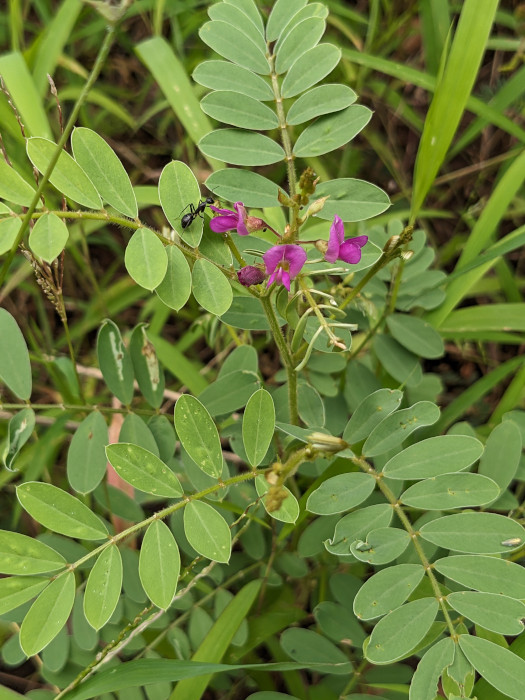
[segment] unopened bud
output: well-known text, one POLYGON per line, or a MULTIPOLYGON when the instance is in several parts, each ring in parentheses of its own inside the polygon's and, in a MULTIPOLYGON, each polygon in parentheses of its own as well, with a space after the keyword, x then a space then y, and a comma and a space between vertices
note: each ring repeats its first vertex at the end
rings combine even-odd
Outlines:
POLYGON ((348 444, 344 439, 320 432, 314 432, 308 436, 308 441, 312 448, 326 452, 338 452, 347 448, 348 444))
POLYGON ((278 192, 278 199, 279 203, 283 205, 288 207, 292 207, 294 204, 293 200, 288 197, 285 192, 279 189, 278 192))
POLYGON ((250 233, 256 231, 266 228, 267 224, 261 218, 251 216, 247 216, 245 220, 245 224, 247 229, 250 233))
POLYGON ((324 207, 325 203, 329 197, 329 195, 320 198, 314 201, 308 208, 305 214, 304 219, 309 218, 307 217, 313 216, 320 212, 324 207))
POLYGON ((260 284, 266 277, 265 272, 261 268, 254 266, 248 265, 237 271, 238 280, 244 287, 249 287, 253 285, 260 284))
POLYGON ((398 245, 400 240, 400 236, 399 235, 395 235, 391 237, 390 237, 386 243, 383 249, 383 252, 386 253, 392 252, 397 245, 398 245))
POLYGON ((327 251, 328 247, 328 242, 324 240, 320 239, 319 239, 314 244, 317 250, 324 256, 327 251))
POLYGON ((406 251, 403 251, 401 255, 401 258, 406 262, 407 262, 413 257, 414 253, 414 251, 410 250, 406 251))

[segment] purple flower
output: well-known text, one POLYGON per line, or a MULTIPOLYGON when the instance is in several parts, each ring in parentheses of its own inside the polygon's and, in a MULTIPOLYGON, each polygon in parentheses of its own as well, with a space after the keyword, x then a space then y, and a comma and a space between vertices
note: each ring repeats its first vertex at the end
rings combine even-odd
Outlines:
POLYGON ((246 266, 237 271, 237 276, 240 283, 244 286, 248 287, 257 284, 259 284, 265 279, 266 275, 263 270, 258 267, 250 265, 246 266))
POLYGON ((246 210, 242 202, 235 202, 234 207, 235 211, 224 209, 220 209, 214 206, 209 207, 219 215, 211 219, 210 224, 211 230, 217 233, 224 233, 229 231, 236 230, 239 235, 248 235, 249 231, 246 226, 247 215, 246 210))
POLYGON ((333 263, 338 259, 351 264, 355 264, 359 262, 361 258, 361 248, 368 242, 368 237, 364 235, 344 240, 344 227, 342 219, 336 214, 330 229, 329 240, 324 257, 327 262, 333 263))
POLYGON ((298 245, 289 244, 273 246, 262 256, 266 266, 266 274, 271 275, 268 281, 268 287, 275 281, 279 284, 283 284, 288 291, 290 291, 290 281, 295 278, 302 268, 307 259, 307 255, 303 248, 298 245))

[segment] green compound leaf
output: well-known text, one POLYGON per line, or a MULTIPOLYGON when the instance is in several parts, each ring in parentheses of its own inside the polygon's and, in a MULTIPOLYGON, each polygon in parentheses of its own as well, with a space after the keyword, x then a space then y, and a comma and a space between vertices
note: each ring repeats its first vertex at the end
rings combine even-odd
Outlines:
POLYGON ((321 212, 316 215, 319 219, 330 220, 337 214, 344 222, 353 222, 365 220, 384 212, 391 204, 389 197, 384 191, 375 185, 359 179, 349 178, 342 178, 319 184, 316 190, 316 196, 321 197, 330 196, 321 212))
POLYGON ((381 389, 368 396, 362 401, 354 412, 346 426, 343 435, 343 439, 351 444, 353 444, 367 437, 378 424, 399 407, 403 397, 403 393, 397 390, 385 389, 381 389))
POLYGON ((134 377, 132 361, 128 351, 123 342, 119 329, 113 321, 106 319, 101 326, 97 338, 97 353, 99 366, 108 389, 125 405, 129 405, 133 397, 133 381, 134 377))
POLYGON ((269 75, 270 69, 268 62, 260 47, 249 38, 239 29, 221 20, 207 22, 199 29, 199 36, 207 45, 220 55, 238 65, 259 74, 269 75))
POLYGON ((208 13, 210 19, 214 20, 223 21, 238 29, 250 40, 256 45, 261 53, 265 55, 267 49, 263 34, 255 24, 236 3, 219 2, 209 6, 208 13), (249 18, 249 22, 245 21, 249 18), (254 33, 254 28, 257 29, 254 33))
POLYGON ((66 623, 73 606, 75 595, 75 577, 73 572, 68 572, 50 583, 33 604, 22 623, 20 631, 20 644, 27 657, 38 653, 55 638, 66 623))
POLYGON ((163 521, 155 520, 148 528, 143 539, 140 552, 139 567, 140 580, 145 591, 152 602, 161 609, 166 609, 170 606, 176 591, 181 565, 179 549, 171 531, 163 521))
POLYGON ((420 661, 412 679, 409 696, 409 700, 434 700, 437 694, 439 679, 444 669, 453 663, 455 652, 455 646, 452 638, 447 638, 439 641, 427 651, 420 661))
POLYGON ((347 143, 357 135, 370 121, 372 114, 371 110, 361 105, 351 105, 345 109, 332 115, 320 118, 304 130, 298 138, 293 150, 296 157, 312 157, 321 155, 334 150, 347 143))
POLYGON ((495 688, 514 700, 525 700, 525 686, 523 682, 525 675, 525 661, 509 650, 482 638, 462 634, 459 638, 459 645, 469 661, 483 678, 495 688))
POLYGON ((347 515, 340 519, 336 526, 332 539, 325 542, 326 549, 331 553, 340 556, 347 556, 351 554, 350 549, 350 545, 356 540, 365 538, 372 530, 389 526, 393 516, 393 512, 392 507, 388 504, 378 504, 362 508, 347 515))
POLYGON ((183 491, 178 479, 172 470, 157 456, 151 452, 137 445, 125 443, 117 443, 106 446, 106 452, 107 458, 115 470, 123 480, 145 493, 170 498, 177 498, 182 497, 183 491))
POLYGON ((439 409, 434 403, 423 401, 415 404, 409 408, 400 410, 385 418, 372 432, 363 446, 363 455, 370 457, 382 454, 398 446, 413 432, 419 428, 433 424, 439 419, 440 413, 439 409))
POLYGON ((6 309, 0 308, 0 380, 19 398, 25 401, 30 399, 32 388, 31 369, 27 345, 18 325, 13 316, 6 309))
POLYGON ((246 95, 260 101, 274 100, 274 94, 269 84, 258 75, 247 69, 227 61, 217 60, 201 62, 193 72, 192 77, 194 81, 213 90, 232 91, 246 95))
POLYGON ((155 292, 164 304, 170 308, 178 311, 186 304, 191 292, 191 271, 184 255, 176 246, 168 246, 166 249, 168 264, 166 273, 161 283, 156 287, 155 292))
POLYGON ((470 436, 456 435, 447 435, 430 438, 410 446, 390 459, 383 469, 383 473, 391 479, 410 480, 422 479, 465 470, 475 462, 483 454, 483 446, 477 439, 470 436))
POLYGON ((12 577, 0 579, 0 615, 3 615, 32 599, 42 591, 50 581, 46 578, 28 576, 18 577, 13 575, 12 577))
POLYGON ((325 637, 311 630, 298 628, 291 628, 284 631, 280 639, 281 646, 287 655, 299 663, 310 663, 321 664, 320 672, 342 675, 351 673, 351 666, 345 654, 332 642, 325 637), (327 666, 321 666, 325 662, 327 666))
POLYGON ((306 509, 310 512, 322 515, 329 515, 349 510, 366 500, 375 488, 376 481, 371 475, 362 473, 349 473, 335 476, 326 480, 310 494, 306 504, 306 509))
POLYGON ((427 523, 420 528, 421 537, 427 541, 444 548, 455 551, 478 554, 490 554, 510 552, 522 545, 525 540, 525 530, 519 523, 509 518, 493 513, 479 513, 463 513, 445 516, 427 523))
POLYGON ((228 168, 212 174, 206 181, 206 186, 212 191, 220 192, 220 197, 231 202, 242 201, 248 207, 254 207, 267 208, 280 206, 278 199, 278 192, 282 190, 272 181, 256 173, 238 168, 228 168))
POLYGON ((26 182, 19 173, 6 163, 3 157, 0 161, 0 199, 26 207, 30 205, 34 196, 35 192, 34 188, 26 182))
POLYGON ((17 217, 12 217, 0 220, 0 255, 3 255, 11 249, 17 237, 18 231, 20 230, 21 220, 17 217))
POLYGON ((217 429, 209 413, 199 400, 189 395, 182 395, 177 401, 174 412, 176 430, 183 447, 200 469, 210 476, 219 479, 221 475, 223 466, 223 459, 221 445, 217 429))
POLYGON ((36 222, 29 236, 29 246, 34 254, 46 262, 51 263, 64 249, 69 236, 68 230, 62 219, 51 213, 44 213, 36 222))
POLYGON ((329 84, 316 87, 304 94, 298 99, 293 104, 289 110, 286 119, 288 124, 295 125, 303 123, 322 115, 338 112, 354 103, 357 98, 356 93, 347 86, 339 84, 329 84))
POLYGON ((113 545, 104 550, 97 559, 89 575, 86 586, 83 605, 85 616, 89 624, 97 631, 101 628, 110 620, 119 600, 122 586, 123 570, 121 555, 117 546, 113 545))
POLYGON ((197 302, 205 309, 211 313, 219 316, 225 313, 230 307, 233 300, 233 294, 231 286, 228 280, 221 270, 208 260, 203 258, 200 258, 195 261, 192 272, 192 288, 193 294, 197 302))
POLYGON ((197 247, 202 237, 203 225, 203 219, 197 216, 189 227, 182 229, 181 218, 185 213, 189 213, 188 204, 197 205, 201 197, 199 185, 191 169, 184 163, 180 161, 173 161, 164 167, 159 180, 158 190, 160 202, 165 215, 172 228, 178 233, 187 244, 193 247, 197 247))
POLYGON ((488 630, 505 635, 519 635, 524 631, 524 625, 522 621, 525 616, 525 604, 513 598, 494 593, 466 591, 461 591, 447 595, 447 601, 450 606, 462 615, 488 630))
POLYGON ((411 486, 399 497, 400 501, 406 505, 423 510, 448 510, 460 508, 479 506, 492 502, 501 494, 498 486, 493 480, 478 474, 464 473, 466 474, 446 474, 425 480, 411 486))
POLYGON ((167 270, 168 259, 164 245, 150 229, 140 228, 133 234, 126 247, 124 261, 128 273, 137 284, 151 291, 163 281, 167 270))
POLYGON ((90 129, 82 127, 78 127, 73 130, 71 142, 74 158, 88 176, 95 186, 104 201, 121 213, 133 219, 137 217, 138 209, 134 191, 125 169, 121 162, 113 150, 102 137, 90 129))
POLYGON ((5 467, 11 471, 15 471, 13 466, 17 456, 22 448, 30 438, 35 426, 35 414, 32 408, 25 408, 18 412, 9 420, 7 440, 2 456, 2 460, 5 467))
POLYGON ((256 166, 269 165, 285 159, 285 153, 281 146, 271 139, 261 134, 235 129, 222 129, 211 132, 202 138, 198 145, 200 150, 206 155, 235 165, 256 166))
POLYGON ((295 14, 307 4, 307 0, 276 0, 273 6, 268 19, 266 30, 266 39, 271 42, 275 41, 286 27, 295 14))
POLYGON ((105 539, 108 535, 107 529, 99 517, 80 501, 68 493, 50 484, 35 482, 27 482, 17 487, 17 498, 24 509, 39 523, 53 531, 70 537, 88 540, 96 540, 105 539))
POLYGON ((356 616, 363 620, 371 620, 386 614, 402 605, 424 577, 424 568, 418 564, 399 564, 379 571, 367 580, 359 590, 354 600, 353 609, 356 616))
POLYGON ((312 2, 303 7, 297 12, 293 16, 285 26, 284 24, 274 48, 274 53, 279 48, 290 33, 299 23, 312 17, 317 17, 326 20, 329 12, 327 6, 318 2, 312 2))
POLYGON ((438 602, 433 598, 423 598, 406 604, 396 609, 380 620, 373 629, 366 652, 367 659, 372 663, 379 665, 391 663, 404 657, 413 650, 426 635, 435 619, 439 606, 438 602))
POLYGON ((267 498, 265 494, 269 491, 270 487, 264 476, 260 475, 255 478, 255 484, 258 496, 262 497, 262 502, 266 511, 273 519, 288 523, 295 523, 299 515, 300 510, 298 501, 287 487, 283 487, 286 496, 278 509, 270 511, 267 508, 267 498))
POLYGON ((213 561, 226 564, 229 560, 231 553, 231 531, 223 517, 211 506, 201 501, 192 501, 184 508, 184 531, 191 546, 201 555, 213 561))
POLYGON ((95 489, 101 481, 106 471, 107 462, 105 452, 105 448, 109 441, 107 425, 102 415, 95 410, 81 422, 73 436, 68 452, 67 461, 67 469, 68 481, 74 490, 83 494, 89 493, 95 489))
POLYGON ((26 576, 50 572, 63 568, 66 562, 63 556, 42 542, 28 536, 9 531, 0 530, 0 573, 26 576))
POLYGON ((264 389, 260 389, 251 395, 244 412, 242 426, 242 433, 243 443, 249 463, 252 467, 256 467, 262 462, 269 448, 275 429, 275 409, 273 400, 270 394, 264 389))
MULTIPOLYGON (((303 92, 317 83, 329 74, 337 65, 341 57, 341 50, 332 44, 325 43, 314 47, 304 53, 292 66, 283 80, 281 93, 284 98, 289 98, 303 92)), ((345 108, 354 102, 357 97, 354 93, 355 97, 349 102, 346 98, 342 101, 346 103, 341 106, 341 100, 337 99, 330 104, 330 99, 323 110, 317 112, 314 116, 331 113, 345 108)), ((300 121, 287 122, 289 123, 298 124, 314 117, 309 116, 305 119, 301 118, 300 121)), ((310 110, 315 106, 310 102, 310 110)), ((290 112, 296 107, 294 103, 290 112)), ((317 100, 317 107, 321 106, 317 100)), ((304 109, 303 105, 298 110, 304 109)), ((354 92, 347 88, 350 93, 354 92)))
MULTIPOLYGON (((93 184, 85 172, 67 152, 62 150, 49 179, 51 183, 58 191, 74 201, 88 208, 97 210, 101 209, 101 201, 98 193, 93 184)), ((34 137, 27 140, 27 154, 34 166, 44 175, 57 147, 55 143, 47 139, 39 137, 34 137)))
POLYGON ((455 555, 434 561, 433 567, 444 576, 466 587, 485 592, 497 593, 525 601, 525 568, 513 562, 494 557, 465 555, 455 555))
POLYGON ((277 74, 283 74, 301 57, 310 49, 317 45, 321 38, 325 30, 326 25, 324 19, 317 17, 311 17, 300 22, 292 28, 279 44, 276 52, 275 69, 277 74))
POLYGON ((274 111, 266 105, 248 96, 231 91, 216 91, 208 94, 201 101, 201 107, 205 113, 221 122, 241 128, 257 130, 270 130, 278 127, 278 118, 274 111))
POLYGON ((387 325, 393 337, 403 346, 415 354, 425 358, 436 358, 441 357, 444 353, 444 343, 439 333, 428 323, 419 318, 402 314, 392 314, 387 319, 387 325))
POLYGON ((406 549, 410 541, 410 536, 406 531, 396 528, 385 527, 373 530, 368 534, 365 541, 359 540, 352 543, 350 547, 351 553, 360 561, 366 562, 373 565, 383 565, 399 557, 406 549))
POLYGON ((153 345, 148 338, 146 331, 147 324, 141 323, 134 329, 130 339, 130 345, 129 350, 133 365, 134 371, 141 393, 151 406, 159 409, 163 400, 165 385, 165 380, 164 373, 159 362, 153 345))
POLYGON ((494 480, 503 492, 509 485, 516 475, 520 462, 522 450, 522 439, 518 426, 511 421, 505 421, 494 428, 487 440, 484 453, 481 457, 478 472, 494 480))

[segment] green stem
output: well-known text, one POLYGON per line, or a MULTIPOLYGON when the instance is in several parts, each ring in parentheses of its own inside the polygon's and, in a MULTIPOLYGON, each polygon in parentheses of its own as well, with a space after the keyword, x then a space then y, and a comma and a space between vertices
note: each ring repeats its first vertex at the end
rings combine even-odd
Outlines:
POLYGON ((390 261, 390 257, 383 253, 382 255, 370 269, 363 279, 351 290, 349 294, 342 302, 338 308, 344 309, 360 292, 365 286, 375 275, 381 269, 390 261))
POLYGON ((368 664, 367 660, 363 659, 359 665, 354 671, 348 683, 343 690, 339 696, 340 700, 343 700, 355 687, 358 683, 362 675, 363 670, 364 671, 368 664))
POLYGON ((116 25, 110 25, 99 50, 92 70, 77 100, 47 168, 40 182, 29 207, 22 221, 20 229, 0 271, 0 285, 2 285, 18 248, 29 225, 30 220, 38 205, 41 196, 62 152, 64 146, 75 124, 79 112, 98 76, 107 57, 112 43, 116 25))
POLYGON ((246 261, 244 260, 232 239, 230 233, 224 233, 224 239, 230 250, 237 261, 242 268, 247 265, 246 261))
POLYGON ((83 413, 93 411, 99 411, 100 413, 113 414, 134 413, 149 416, 156 415, 156 411, 152 409, 131 408, 122 406, 118 408, 87 404, 33 404, 31 402, 17 403, 0 403, 0 410, 18 410, 29 407, 36 411, 56 410, 78 412, 83 413))

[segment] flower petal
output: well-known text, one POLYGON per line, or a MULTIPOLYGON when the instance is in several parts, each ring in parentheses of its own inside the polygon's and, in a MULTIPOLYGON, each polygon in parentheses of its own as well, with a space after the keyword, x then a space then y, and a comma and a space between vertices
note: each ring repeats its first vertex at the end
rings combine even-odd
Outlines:
POLYGON ((327 262, 333 263, 339 257, 339 249, 344 239, 344 226, 341 218, 337 215, 335 215, 330 230, 328 246, 324 257, 327 262))
POLYGON ((359 262, 361 258, 361 248, 351 238, 342 244, 339 251, 339 259, 351 264, 355 264, 359 262))
POLYGON ((307 259, 307 252, 299 245, 288 244, 280 247, 285 248, 284 257, 289 263, 289 270, 290 278, 293 279, 301 270, 307 259))
POLYGON ((285 251, 284 250, 285 246, 274 246, 266 251, 263 256, 263 259, 266 266, 266 274, 270 274, 274 272, 277 266, 284 258, 285 251))
POLYGON ((285 270, 281 268, 281 282, 288 291, 290 291, 290 281, 291 281, 289 273, 285 270))
POLYGON ((217 233, 222 233, 233 230, 237 229, 237 215, 230 213, 232 215, 221 215, 214 217, 210 220, 210 226, 211 230, 217 233))
POLYGON ((361 248, 368 242, 368 236, 364 235, 361 235, 361 236, 350 238, 346 240, 349 241, 361 248))
POLYGON ((230 215, 236 217, 238 217, 237 216, 236 212, 231 210, 218 208, 210 204, 209 208, 216 213, 222 216, 225 216, 230 215))

